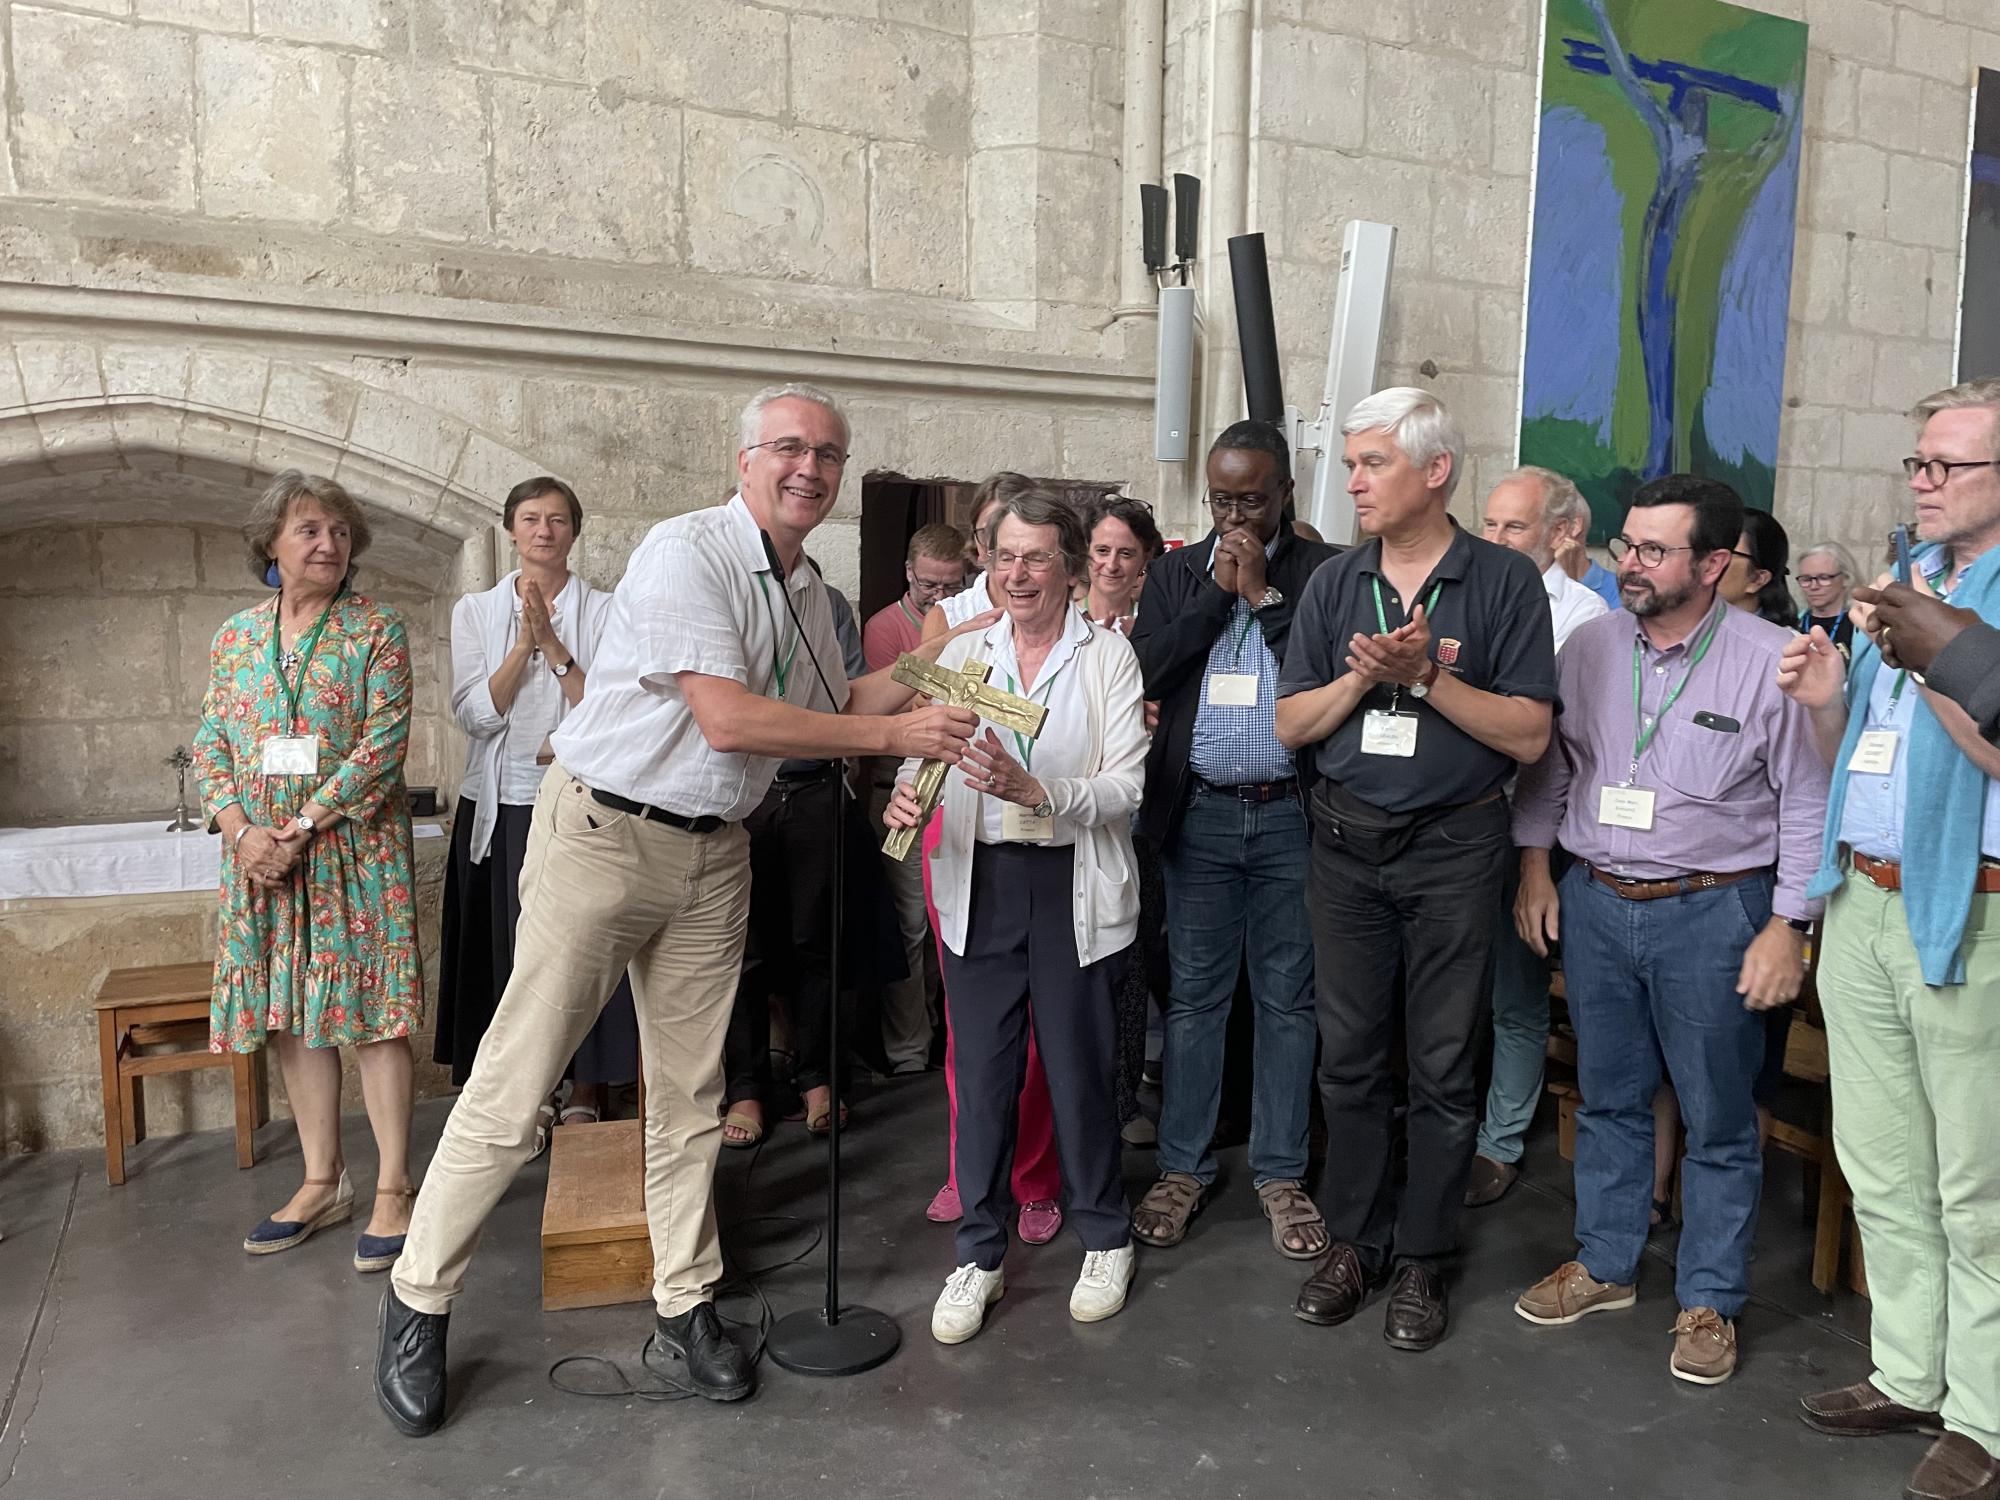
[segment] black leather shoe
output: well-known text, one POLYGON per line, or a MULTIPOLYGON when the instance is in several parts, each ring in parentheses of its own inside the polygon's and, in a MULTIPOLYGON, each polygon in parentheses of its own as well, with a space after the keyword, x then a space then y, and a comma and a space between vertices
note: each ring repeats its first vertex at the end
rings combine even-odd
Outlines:
POLYGON ((655 1333, 641 1356, 649 1369, 669 1383, 687 1388, 708 1399, 723 1402, 739 1400, 751 1394, 754 1382, 751 1362, 742 1348, 726 1331, 712 1304, 705 1301, 673 1319, 656 1314, 655 1333))
POLYGON ((1391 1347, 1410 1352, 1428 1351, 1444 1338, 1448 1324, 1448 1308, 1444 1281, 1435 1271, 1419 1263, 1406 1262, 1395 1270, 1385 1318, 1384 1338, 1391 1347))
POLYGON ((1320 1258, 1301 1288, 1295 1303, 1295 1315, 1302 1320, 1322 1326, 1334 1326, 1349 1320, 1365 1301, 1374 1285, 1366 1272, 1356 1246, 1347 1242, 1336 1240, 1320 1258))
POLYGON ((378 1347, 375 1386, 380 1405, 394 1425, 409 1437, 423 1437, 435 1431, 444 1421, 446 1398, 446 1337, 449 1314, 424 1314, 402 1303, 392 1288, 386 1289, 378 1318, 378 1347))

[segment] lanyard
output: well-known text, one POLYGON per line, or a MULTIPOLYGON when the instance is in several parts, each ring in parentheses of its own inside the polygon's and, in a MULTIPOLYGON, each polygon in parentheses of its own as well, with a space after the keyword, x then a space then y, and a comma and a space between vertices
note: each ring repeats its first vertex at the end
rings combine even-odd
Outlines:
MULTIPOLYGON (((1375 611, 1380 632, 1385 635, 1390 633, 1379 575, 1370 575, 1375 611)), ((1443 579, 1434 582, 1428 598, 1423 603, 1427 616, 1433 613, 1441 591, 1443 579)))
MULTIPOLYGON (((1063 666, 1046 678, 1037 688, 1023 692, 1016 685, 1016 681, 1011 673, 1006 674, 1008 691, 1047 708, 1048 694, 1055 681, 1069 663, 1065 662, 1063 666)), ((1023 768, 1031 771, 1035 740, 1015 730, 1011 732, 1016 742, 1023 768)))
POLYGON ((1237 635, 1232 656, 1232 664, 1240 672, 1244 648, 1248 635, 1256 624, 1254 612, 1250 611, 1247 601, 1239 601, 1239 605, 1245 609, 1245 619, 1242 628, 1237 635))
POLYGON ((1633 657, 1633 682, 1635 713, 1635 743, 1626 786, 1635 784, 1640 760, 1652 742, 1670 710, 1681 696, 1693 673, 1709 649, 1728 605, 1719 601, 1679 680, 1662 703, 1649 724, 1645 718, 1642 702, 1642 668, 1644 647, 1635 635, 1633 657))
POLYGON ((288 724, 295 729, 299 716, 298 705, 302 694, 306 676, 333 607, 339 595, 324 608, 314 625, 296 650, 296 677, 290 681, 286 677, 280 643, 281 634, 282 594, 275 610, 269 652, 273 670, 285 695, 288 711, 288 724))
POLYGON ((780 700, 786 699, 789 676, 799 647, 799 637, 795 632, 791 644, 791 649, 781 659, 778 646, 783 632, 774 607, 769 599, 768 575, 760 571, 757 576, 766 606, 772 620, 774 635, 772 646, 772 666, 780 700))

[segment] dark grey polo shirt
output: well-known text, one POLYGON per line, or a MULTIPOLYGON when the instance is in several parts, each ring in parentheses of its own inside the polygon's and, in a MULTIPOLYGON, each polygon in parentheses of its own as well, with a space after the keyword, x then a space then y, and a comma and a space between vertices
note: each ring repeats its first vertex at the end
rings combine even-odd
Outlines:
MULTIPOLYGON (((1381 542, 1374 538, 1328 561, 1313 574, 1297 607, 1276 694, 1281 698, 1321 687, 1346 674, 1347 643, 1354 633, 1379 633, 1371 581, 1379 578, 1389 631, 1405 624, 1410 609, 1438 588, 1437 604, 1428 611, 1434 660, 1472 686, 1503 695, 1553 702, 1558 698, 1551 613, 1542 579, 1528 556, 1457 530, 1453 541, 1415 598, 1405 602, 1380 573, 1381 542)), ((1481 743, 1404 689, 1397 707, 1418 714, 1416 753, 1410 757, 1364 754, 1360 748, 1365 714, 1390 707, 1392 689, 1377 684, 1330 736, 1308 750, 1317 773, 1386 812, 1404 812, 1475 801, 1500 788, 1518 767, 1510 757, 1481 743)))

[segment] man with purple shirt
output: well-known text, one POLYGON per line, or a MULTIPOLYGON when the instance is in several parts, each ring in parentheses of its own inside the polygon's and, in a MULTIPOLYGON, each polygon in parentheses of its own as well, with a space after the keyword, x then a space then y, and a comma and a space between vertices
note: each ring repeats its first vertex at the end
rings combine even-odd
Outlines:
POLYGON ((1521 774, 1512 829, 1522 865, 1515 924, 1537 952, 1559 937, 1578 1048, 1577 1254, 1516 1301, 1521 1317, 1548 1326, 1631 1305, 1649 1226, 1653 1151, 1652 1099, 1665 1073, 1679 1096, 1687 1136, 1672 1375, 1697 1384, 1721 1384, 1736 1368, 1735 1320, 1745 1300, 1762 1170, 1753 1087, 1765 1054, 1762 1011, 1794 1000, 1803 982, 1802 934, 1820 907, 1804 890, 1817 865, 1829 776, 1815 751, 1809 715, 1777 689, 1774 672, 1791 633, 1719 601, 1716 588, 1741 530, 1743 506, 1729 486, 1679 473, 1649 482, 1634 495, 1622 535, 1611 542, 1625 609, 1581 626, 1557 661, 1562 714, 1549 752, 1521 774), (1578 859, 1557 887, 1550 879, 1547 849, 1558 841, 1578 859))

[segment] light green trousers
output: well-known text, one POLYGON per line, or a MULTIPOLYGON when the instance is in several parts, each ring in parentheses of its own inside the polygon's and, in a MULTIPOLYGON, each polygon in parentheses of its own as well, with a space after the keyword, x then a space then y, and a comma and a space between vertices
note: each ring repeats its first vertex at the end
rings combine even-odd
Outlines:
POLYGON ((1901 898, 1852 872, 1828 902, 1817 982, 1828 1033, 1837 1155, 1852 1191, 1872 1300, 1873 1384, 1890 1398, 1913 1408, 1941 1411, 1946 1425, 2000 1454, 2000 894, 1975 894, 1966 932, 1966 984, 1935 989, 1924 986, 1901 898))

